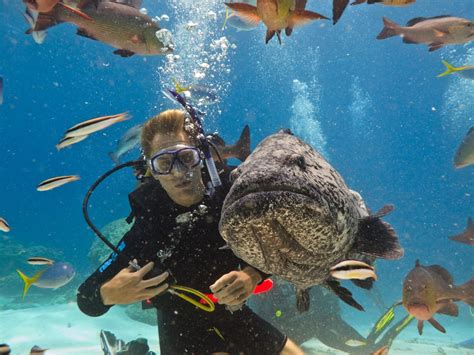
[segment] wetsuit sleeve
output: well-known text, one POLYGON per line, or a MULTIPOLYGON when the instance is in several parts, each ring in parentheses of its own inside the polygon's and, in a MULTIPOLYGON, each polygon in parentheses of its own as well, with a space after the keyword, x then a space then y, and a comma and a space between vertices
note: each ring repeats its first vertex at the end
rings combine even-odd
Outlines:
POLYGON ((104 304, 100 294, 100 289, 103 284, 114 277, 120 271, 128 266, 128 262, 138 254, 136 248, 137 243, 132 242, 140 237, 141 230, 136 222, 133 227, 127 232, 119 243, 117 247, 122 253, 123 257, 119 257, 115 252, 111 254, 107 260, 91 275, 80 285, 77 295, 77 303, 80 310, 87 315, 96 317, 104 314, 112 307, 104 304))

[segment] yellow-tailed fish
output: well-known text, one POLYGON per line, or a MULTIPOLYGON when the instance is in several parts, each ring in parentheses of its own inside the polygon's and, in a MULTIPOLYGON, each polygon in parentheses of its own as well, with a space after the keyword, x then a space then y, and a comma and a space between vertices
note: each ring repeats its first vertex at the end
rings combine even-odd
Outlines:
POLYGON ((79 142, 87 138, 88 136, 89 135, 85 135, 81 136, 71 137, 66 137, 62 138, 58 144, 56 146, 57 150, 60 150, 66 147, 70 146, 79 142))
POLYGON ((24 274, 24 273, 17 269, 16 271, 24 282, 24 288, 22 296, 22 299, 24 299, 29 289, 32 285, 38 281, 41 276, 46 270, 42 270, 37 272, 34 276, 30 278, 24 274))
POLYGON ((116 123, 127 120, 131 118, 127 112, 118 114, 98 117, 80 123, 68 129, 65 134, 65 138, 70 137, 75 137, 87 135, 98 131, 106 128, 116 123))
POLYGON ((61 176, 55 177, 42 181, 37 187, 37 191, 47 191, 56 188, 65 184, 68 183, 75 181, 80 180, 80 177, 77 175, 68 175, 64 176, 61 176))
POLYGON ((446 71, 436 76, 439 77, 443 77, 451 74, 456 73, 463 77, 470 79, 474 79, 474 65, 468 65, 457 67, 455 67, 446 61, 444 59, 442 62, 446 67, 446 71))
POLYGON ((0 217, 0 231, 5 232, 5 233, 10 232, 11 229, 8 223, 4 218, 0 217))
POLYGON ((43 257, 32 257, 28 258, 27 262, 32 265, 52 265, 54 262, 54 260, 43 257))

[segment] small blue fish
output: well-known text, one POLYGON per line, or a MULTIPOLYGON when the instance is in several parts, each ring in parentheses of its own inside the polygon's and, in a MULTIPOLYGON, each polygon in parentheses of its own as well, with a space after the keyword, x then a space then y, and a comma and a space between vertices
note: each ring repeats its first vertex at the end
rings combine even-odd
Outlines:
POLYGON ((470 338, 472 339, 469 339, 458 344, 460 346, 465 348, 474 349, 474 338, 470 338))
POLYGON ((131 127, 121 138, 118 143, 115 151, 109 153, 109 155, 116 164, 120 164, 120 157, 133 149, 139 145, 141 137, 141 133, 143 125, 142 124, 131 127))
POLYGON ((71 281, 74 277, 76 272, 72 265, 66 262, 59 262, 53 264, 45 269, 37 272, 34 276, 30 278, 17 269, 17 272, 24 282, 23 299, 31 286, 34 285, 40 288, 49 288, 56 289, 65 285, 71 281))

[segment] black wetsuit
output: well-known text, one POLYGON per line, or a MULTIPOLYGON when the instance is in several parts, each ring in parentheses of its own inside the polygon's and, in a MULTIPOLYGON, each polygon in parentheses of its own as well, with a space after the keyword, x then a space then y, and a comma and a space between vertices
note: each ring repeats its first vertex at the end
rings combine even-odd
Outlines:
MULTIPOLYGON (((226 244, 218 232, 218 224, 223 201, 229 188, 226 173, 224 177, 224 186, 210 198, 206 196, 201 202, 188 208, 178 205, 171 200, 158 182, 152 181, 143 184, 129 196, 134 223, 130 231, 124 236, 117 246, 127 258, 118 258, 114 253, 79 287, 77 300, 79 308, 85 313, 91 316, 99 316, 107 312, 110 307, 103 304, 100 294, 100 286, 127 266, 127 261, 136 258, 140 267, 151 261, 161 265, 162 270, 169 269, 177 280, 177 284, 190 287, 205 293, 211 293, 208 287, 225 274, 247 265, 228 249, 219 249, 226 244)), ((234 354, 241 352, 247 355, 262 354, 279 354, 286 342, 286 336, 254 313, 246 306, 232 314, 221 305, 217 304, 214 313, 206 312, 168 293, 153 298, 153 305, 158 309, 158 323, 161 355, 196 354, 208 354, 213 352, 224 351, 234 354)))

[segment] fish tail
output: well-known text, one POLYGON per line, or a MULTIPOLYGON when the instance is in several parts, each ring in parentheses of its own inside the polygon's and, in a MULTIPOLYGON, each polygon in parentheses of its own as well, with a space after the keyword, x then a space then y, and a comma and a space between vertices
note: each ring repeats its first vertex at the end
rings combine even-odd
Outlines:
POLYGON ((453 73, 459 70, 460 69, 453 66, 449 63, 447 61, 443 60, 442 63, 446 66, 447 70, 444 72, 436 76, 438 77, 442 77, 453 73))
POLYGON ((384 28, 382 30, 376 38, 380 40, 395 36, 399 34, 399 30, 400 26, 386 17, 383 17, 384 28))
POLYGON ((118 155, 114 152, 109 152, 108 154, 110 158, 114 161, 114 163, 118 165, 119 163, 120 165, 120 162, 118 158, 118 155))
POLYGON ((236 149, 238 153, 238 159, 243 162, 250 154, 250 130, 248 125, 246 125, 242 131, 242 132, 238 140, 235 145, 236 149))
POLYGON ((382 207, 382 210, 374 215, 370 215, 361 219, 359 223, 356 239, 355 247, 359 252, 381 258, 390 259, 398 259, 402 257, 404 253, 403 249, 400 245, 395 230, 386 222, 382 221, 381 217, 389 213, 394 207, 390 205, 382 207))
POLYGON ((24 288, 22 297, 22 301, 24 299, 29 289, 39 278, 43 272, 44 271, 41 271, 37 272, 34 276, 30 278, 24 274, 24 273, 17 269, 17 272, 23 281, 24 283, 24 288))
POLYGON ((181 94, 183 92, 188 91, 192 88, 190 87, 183 87, 177 79, 173 78, 173 82, 175 86, 175 89, 178 94, 181 94))
POLYGON ((468 281, 459 287, 461 290, 465 298, 461 300, 469 305, 469 306, 474 307, 474 278, 473 278, 468 281))

